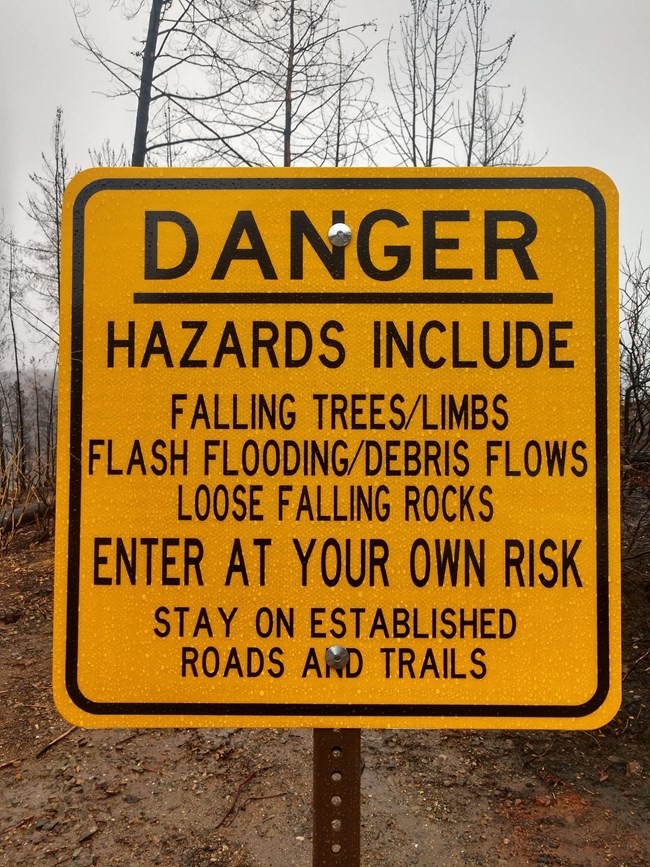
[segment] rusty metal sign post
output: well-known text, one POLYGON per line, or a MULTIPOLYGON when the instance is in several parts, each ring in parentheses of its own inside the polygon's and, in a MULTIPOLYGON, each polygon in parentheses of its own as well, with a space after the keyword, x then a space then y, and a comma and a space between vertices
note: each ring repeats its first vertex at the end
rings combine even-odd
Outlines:
POLYGON ((361 729, 314 729, 313 746, 313 867, 360 867, 360 788, 361 766, 361 729))
MULTIPOLYGON (((313 734, 313 867, 360 867, 360 802, 361 744, 360 729, 316 728, 313 734)), ((333 645, 326 650, 326 665, 341 675, 351 659, 347 649, 340 645, 333 645)))

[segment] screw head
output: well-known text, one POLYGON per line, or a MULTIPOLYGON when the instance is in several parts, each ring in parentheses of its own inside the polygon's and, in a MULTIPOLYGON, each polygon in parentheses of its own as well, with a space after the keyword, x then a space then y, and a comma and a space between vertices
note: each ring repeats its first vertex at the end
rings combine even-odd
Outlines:
POLYGON ((328 237, 331 244, 337 247, 343 247, 348 245, 352 237, 352 231, 349 226, 343 223, 336 223, 328 230, 328 237))
POLYGON ((326 661, 327 665, 335 669, 343 669, 348 665, 349 659, 349 653, 346 648, 338 645, 335 645, 328 648, 326 652, 326 661))

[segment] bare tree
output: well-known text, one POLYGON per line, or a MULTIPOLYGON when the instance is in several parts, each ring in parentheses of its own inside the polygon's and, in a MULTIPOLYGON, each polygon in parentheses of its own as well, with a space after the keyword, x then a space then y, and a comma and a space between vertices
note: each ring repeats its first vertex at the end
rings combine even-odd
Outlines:
POLYGON ((15 490, 13 482, 14 470, 13 453, 14 431, 9 394, 9 387, 5 382, 4 371, 0 370, 0 417, 2 417, 2 451, 0 455, 0 507, 4 505, 15 497, 15 490))
POLYGON ((330 106, 329 101, 323 102, 321 108, 321 121, 323 133, 320 151, 326 156, 327 164, 335 167, 353 165, 359 162, 374 163, 377 146, 378 118, 378 108, 372 97, 372 82, 362 71, 372 49, 360 53, 355 69, 343 49, 341 39, 337 37, 333 52, 332 83, 335 91, 334 104, 330 106))
POLYGON ((536 159, 522 149, 523 116, 526 93, 512 103, 506 101, 507 86, 501 84, 500 77, 508 60, 514 35, 492 47, 488 31, 489 0, 410 0, 410 12, 401 18, 399 44, 389 41, 387 56, 388 81, 393 103, 386 124, 392 148, 403 164, 428 167, 439 163, 474 165, 532 164, 536 159))
POLYGON ((165 5, 165 0, 152 0, 150 10, 146 39, 142 54, 142 67, 140 75, 140 81, 132 158, 132 166, 143 166, 147 150, 147 141, 154 74, 157 56, 157 46, 162 16, 165 5))
POLYGON ((30 321, 22 314, 31 304, 26 294, 31 279, 25 269, 21 250, 11 229, 0 223, 0 507, 0 532, 0 550, 6 540, 5 528, 7 509, 21 508, 27 503, 35 500, 42 503, 51 502, 55 475, 55 448, 56 392, 54 385, 56 370, 50 372, 40 366, 42 362, 31 359, 31 379, 24 369, 23 352, 30 339, 25 334, 24 323, 30 321))
POLYGON ((30 380, 25 390, 26 432, 32 457, 29 469, 30 485, 34 494, 44 501, 50 500, 49 493, 53 488, 55 477, 55 453, 56 435, 55 431, 56 411, 56 369, 44 369, 34 356, 30 361, 30 380))
POLYGON ((4 407, 4 401, 0 398, 0 505, 2 502, 1 493, 3 488, 1 481, 6 477, 7 467, 7 448, 5 432, 4 407))
POLYGON ((504 42, 490 47, 486 21, 492 4, 486 0, 463 0, 467 27, 471 83, 464 117, 459 122, 466 158, 466 166, 474 165, 476 142, 481 114, 481 99, 484 105, 490 103, 485 95, 486 89, 493 85, 497 77, 507 62, 514 37, 512 33, 504 42))
MULTIPOLYGON (((7 401, 5 399, 6 389, 4 383, 5 373, 3 367, 3 358, 5 354, 7 345, 6 338, 6 306, 0 291, 0 505, 3 504, 4 481, 7 476, 7 467, 9 456, 10 442, 12 438, 10 430, 11 419, 8 413, 7 401)), ((0 289, 4 288, 5 245, 0 241, 0 289)), ((2 237, 3 224, 0 220, 0 240, 2 237)))
MULTIPOLYGON (((297 161, 310 164, 346 164, 368 153, 371 143, 367 128, 374 110, 369 102, 371 82, 362 69, 370 51, 360 37, 367 25, 342 26, 335 12, 335 0, 290 0, 286 3, 257 0, 150 0, 146 37, 138 54, 140 67, 108 57, 84 29, 80 12, 77 16, 81 44, 110 73, 117 86, 117 95, 129 94, 138 99, 132 165, 142 165, 161 151, 170 166, 183 148, 187 163, 220 162, 229 165, 288 165, 297 161)), ((128 17, 144 11, 144 0, 127 10, 124 0, 119 4, 128 17)))
POLYGON ((95 167, 125 167, 131 164, 128 155, 125 145, 114 146, 108 138, 104 140, 99 148, 93 148, 89 149, 88 154, 91 165, 95 167))
POLYGON ((58 314, 61 278, 61 210, 64 190, 75 170, 70 170, 65 146, 62 107, 57 107, 51 137, 51 154, 41 153, 41 169, 28 175, 36 191, 29 195, 24 209, 37 231, 35 241, 22 247, 23 263, 32 292, 29 304, 24 304, 21 298, 16 299, 18 314, 30 327, 50 344, 58 346, 58 314))
POLYGON ((464 41, 459 28, 459 20, 463 6, 456 0, 410 0, 410 12, 400 18, 398 46, 392 42, 392 31, 387 46, 387 66, 389 87, 392 97, 392 106, 386 122, 386 127, 390 142, 398 158, 405 164, 413 166, 431 166, 439 162, 453 162, 454 107, 453 95, 459 86, 459 75, 464 49, 464 41))
POLYGON ((650 571, 648 565, 650 506, 650 267, 644 263, 640 246, 632 253, 624 252, 621 270, 620 307, 621 322, 620 337, 621 399, 621 498, 623 571, 624 581, 641 589, 646 600, 650 600, 650 571))
MULTIPOLYGON (((16 306, 20 293, 17 256, 17 243, 12 230, 4 230, 0 235, 0 252, 2 260, 0 264, 0 275, 2 282, 2 292, 5 296, 7 315, 11 337, 10 355, 13 366, 13 381, 11 388, 15 413, 12 428, 12 450, 13 486, 19 494, 24 490, 27 477, 27 466, 24 397, 21 375, 19 340, 16 319, 16 306)), ((5 403, 10 414, 9 397, 5 393, 5 403)))
POLYGON ((221 100, 226 94, 241 93, 241 87, 257 75, 257 71, 244 69, 228 32, 228 22, 234 18, 240 19, 259 4, 253 0, 149 0, 148 6, 145 0, 116 0, 115 4, 129 20, 137 19, 148 9, 146 36, 135 54, 136 64, 129 59, 109 57, 86 30, 82 20, 87 9, 77 6, 75 12, 79 36, 78 42, 110 75, 116 87, 113 96, 132 96, 136 101, 137 109, 131 165, 139 166, 156 159, 157 152, 164 152, 169 164, 172 152, 185 145, 193 147, 200 154, 206 143, 218 144, 233 164, 246 162, 236 147, 241 134, 238 130, 228 133, 222 123, 221 100))
POLYGON ((622 454, 624 473, 633 474, 644 465, 650 481, 650 267, 643 264, 640 247, 633 254, 625 252, 621 269, 622 283, 620 297, 621 323, 620 348, 622 398, 622 454))
POLYGON ((506 103, 503 89, 487 87, 481 89, 476 98, 475 116, 472 128, 472 149, 470 158, 469 128, 461 124, 459 128, 466 152, 473 165, 486 166, 515 165, 532 165, 540 160, 535 155, 522 149, 522 140, 526 91, 522 91, 521 99, 514 103, 506 103))
POLYGON ((457 123, 466 165, 488 166, 493 165, 530 165, 539 162, 540 158, 522 149, 522 137, 526 99, 526 90, 522 90, 520 97, 508 102, 505 97, 508 87, 500 81, 500 75, 507 63, 515 36, 511 34, 502 42, 491 46, 488 30, 488 20, 491 4, 488 0, 463 0, 464 4, 467 39, 467 53, 470 81, 468 95, 464 103, 459 101, 456 112, 457 123))
POLYGON ((238 53, 247 69, 256 69, 258 74, 244 83, 241 92, 225 95, 223 102, 224 116, 231 129, 240 133, 247 163, 254 165, 344 165, 363 155, 367 160, 371 145, 367 128, 376 110, 371 100, 371 81, 364 71, 371 50, 361 37, 372 24, 364 23, 343 26, 339 20, 335 0, 290 0, 284 3, 255 4, 258 14, 244 21, 233 21, 230 31, 238 46, 238 53))

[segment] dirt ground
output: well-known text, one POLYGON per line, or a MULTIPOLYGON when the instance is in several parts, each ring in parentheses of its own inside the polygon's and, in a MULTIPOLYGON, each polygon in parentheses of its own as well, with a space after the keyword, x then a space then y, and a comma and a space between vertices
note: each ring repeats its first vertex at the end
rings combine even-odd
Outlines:
MULTIPOLYGON (((311 865, 312 734, 310 730, 72 730, 55 711, 51 698, 52 542, 38 542, 35 529, 23 529, 0 556, 0 865, 122 865, 126 867, 282 867, 311 865)), ((597 732, 455 732, 392 730, 362 732, 362 867, 500 867, 504 865, 560 865, 566 867, 627 867, 650 864, 650 705, 647 687, 650 664, 650 633, 644 583, 626 578, 624 624, 624 703, 612 724, 597 732)))

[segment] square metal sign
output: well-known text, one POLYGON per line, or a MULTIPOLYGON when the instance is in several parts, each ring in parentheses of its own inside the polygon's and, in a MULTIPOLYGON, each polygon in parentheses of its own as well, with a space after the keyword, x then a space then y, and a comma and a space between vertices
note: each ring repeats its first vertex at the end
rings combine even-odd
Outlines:
POLYGON ((595 169, 92 170, 76 176, 65 194, 64 223, 53 688, 60 713, 84 726, 219 726, 593 728, 611 720, 620 703, 617 194, 611 181, 595 169))

